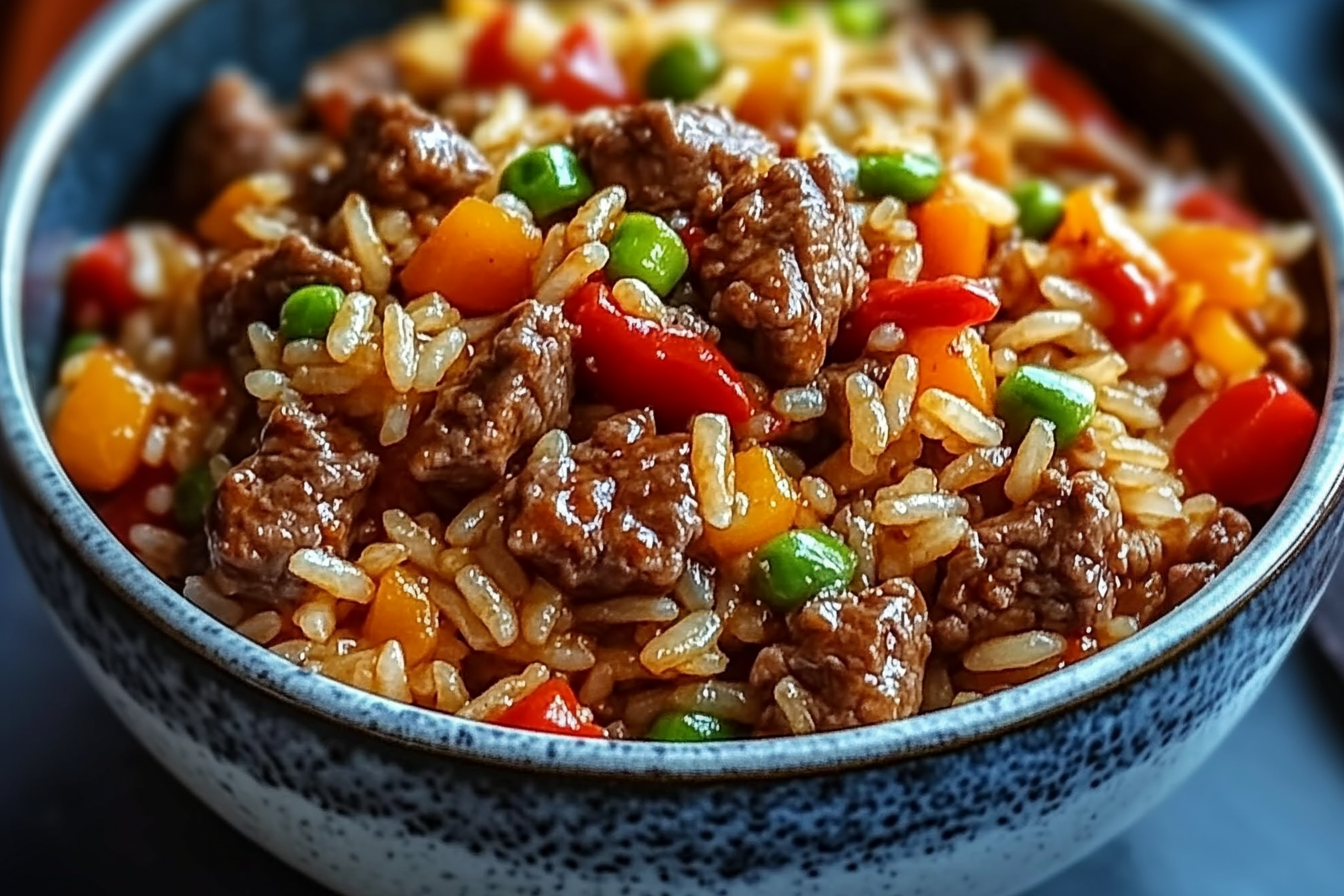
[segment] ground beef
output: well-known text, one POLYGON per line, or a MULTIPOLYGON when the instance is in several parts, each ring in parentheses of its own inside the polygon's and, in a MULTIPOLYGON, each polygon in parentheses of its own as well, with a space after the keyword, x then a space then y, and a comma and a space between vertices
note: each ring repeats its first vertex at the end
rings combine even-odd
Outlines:
POLYGON ((242 73, 228 72, 217 78, 185 125, 172 176, 174 196, 182 212, 193 216, 199 213, 232 181, 255 173, 287 170, 295 164, 301 154, 301 141, 261 87, 242 73))
POLYGON ((729 185, 725 210, 716 232, 705 241, 701 277, 712 299, 710 318, 716 324, 751 332, 757 370, 773 385, 800 385, 811 381, 822 368, 828 348, 836 337, 841 319, 855 306, 867 288, 869 253, 847 208, 841 174, 830 159, 819 158, 808 160, 789 159, 776 164, 763 178, 741 177, 729 185))
POLYGON ((657 436, 652 414, 641 411, 614 416, 598 425, 590 441, 577 445, 567 457, 531 461, 505 491, 510 550, 554 584, 582 600, 627 594, 656 594, 668 591, 682 575, 686 551, 703 529, 690 469, 690 438, 683 434, 657 436))
POLYGON ((344 118, 346 126, 353 111, 374 96, 396 92, 400 85, 397 63, 387 41, 374 39, 360 42, 315 64, 305 76, 301 95, 305 107, 325 125, 329 127, 344 118))
POLYGON ((737 177, 754 172, 763 161, 777 158, 780 148, 760 131, 735 119, 728 111, 716 107, 655 101, 635 106, 597 112, 581 120, 573 130, 573 145, 600 188, 619 184, 629 192, 629 207, 668 216, 678 213, 701 219, 715 217, 721 209, 725 184, 737 177))
MULTIPOLYGON (((908 579, 896 579, 860 592, 812 601, 788 618, 789 640, 761 651, 750 673, 751 684, 768 691, 789 674, 808 692, 807 702, 818 730, 827 731, 902 719, 915 714, 921 706, 924 670, 931 651, 926 603, 918 588, 908 579)), ((791 731, 778 707, 772 706, 762 719, 759 734, 785 734, 791 731)))
POLYGON ((988 638, 1042 628, 1070 635, 1083 634, 1101 618, 1109 616, 1124 582, 1118 572, 1127 542, 1122 533, 1122 512, 1114 490, 1099 474, 1089 471, 1067 478, 1053 471, 1048 472, 1039 495, 1028 503, 976 525, 965 543, 949 559, 935 610, 934 642, 941 651, 958 651, 988 638))
POLYGON ((1167 601, 1172 606, 1179 605, 1207 584, 1217 574, 1227 567, 1231 562, 1249 543, 1253 534, 1250 522, 1238 511, 1225 507, 1220 509, 1211 521, 1195 535, 1185 551, 1180 563, 1174 564, 1167 573, 1167 601))
POLYGON ((378 462, 355 431, 321 414, 283 405, 273 412, 264 431, 259 451, 229 472, 221 484, 207 518, 207 538, 213 569, 223 585, 232 591, 272 603, 300 598, 304 586, 288 572, 288 563, 295 550, 318 547, 343 558, 349 551, 354 521, 375 478, 378 462))
POLYGON ((201 283, 199 297, 207 344, 216 352, 225 353, 243 341, 249 324, 259 321, 276 326, 281 306, 290 294, 301 287, 316 284, 335 285, 348 292, 360 289, 362 285, 359 268, 353 263, 315 244, 303 235, 289 235, 273 247, 247 250, 225 257, 208 269, 201 283))
POLYGON ((326 181, 312 184, 309 198, 318 214, 332 214, 351 193, 359 193, 376 205, 402 209, 414 213, 433 205, 449 206, 471 194, 494 174, 492 168, 480 151, 450 123, 424 110, 407 97, 379 93, 355 109, 344 148, 345 165, 326 181))
POLYGON ((512 320, 471 363, 460 385, 441 392, 431 415, 415 436, 416 449, 411 462, 412 473, 418 481, 439 483, 455 493, 480 493, 503 478, 514 455, 550 430, 567 426, 574 393, 574 364, 572 354, 572 329, 559 308, 529 302, 516 311, 512 320))

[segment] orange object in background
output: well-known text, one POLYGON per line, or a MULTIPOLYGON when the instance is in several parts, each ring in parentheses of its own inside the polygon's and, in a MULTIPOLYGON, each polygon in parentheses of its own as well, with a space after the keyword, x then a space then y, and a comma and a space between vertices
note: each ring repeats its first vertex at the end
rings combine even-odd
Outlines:
POLYGON ((0 5, 0 23, 5 26, 4 54, 0 62, 0 135, 6 135, 17 121, 33 91, 69 41, 103 4, 105 0, 46 0, 19 0, 0 5))

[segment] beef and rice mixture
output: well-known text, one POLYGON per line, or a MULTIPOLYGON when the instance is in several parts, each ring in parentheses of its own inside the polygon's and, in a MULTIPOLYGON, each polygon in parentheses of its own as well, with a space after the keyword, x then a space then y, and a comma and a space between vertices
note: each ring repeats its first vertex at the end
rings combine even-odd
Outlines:
POLYGON ((68 282, 72 337, 49 408, 53 443, 66 468, 120 539, 203 610, 291 662, 390 699, 507 726, 579 736, 693 741, 825 731, 896 720, 974 700, 1086 658, 1179 607, 1231 562, 1293 479, 1314 433, 1310 367, 1296 341, 1306 315, 1283 270, 1310 247, 1309 230, 1263 221, 1176 152, 1150 155, 1081 78, 1039 48, 993 43, 978 20, 930 20, 873 3, 759 5, 631 1, 577 5, 467 3, 316 64, 296 105, 282 106, 242 72, 222 73, 186 122, 170 180, 180 219, 124 226, 77 256, 68 282))

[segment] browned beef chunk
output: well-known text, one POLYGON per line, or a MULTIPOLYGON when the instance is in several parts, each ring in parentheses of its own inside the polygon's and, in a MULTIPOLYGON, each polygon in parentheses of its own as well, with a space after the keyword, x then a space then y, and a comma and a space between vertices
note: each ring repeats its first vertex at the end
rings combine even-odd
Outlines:
POLYGON ((529 301, 516 312, 512 320, 472 362, 460 384, 442 392, 431 415, 415 437, 416 450, 410 463, 413 476, 423 482, 435 482, 456 493, 481 492, 501 480, 515 455, 550 430, 567 426, 574 393, 574 369, 571 328, 559 308, 529 301))
POLYGON ((207 343, 213 351, 225 352, 240 343, 251 323, 259 321, 276 325, 281 305, 290 294, 301 287, 316 284, 335 285, 348 292, 360 289, 362 284, 359 268, 353 263, 317 245, 301 235, 289 235, 274 247, 246 250, 224 258, 207 270, 200 287, 200 301, 207 343))
POLYGON ((1252 535, 1251 523, 1241 514, 1232 508, 1221 508, 1212 520, 1192 539, 1180 563, 1174 564, 1167 573, 1167 598, 1171 605, 1179 605, 1203 587, 1218 573, 1227 567, 1231 562, 1250 542, 1252 535))
POLYGON ((413 213, 432 205, 452 205, 469 195, 493 175, 492 167, 479 150, 450 123, 424 110, 407 97, 378 93, 356 108, 344 148, 345 165, 326 182, 314 184, 310 198, 319 214, 333 213, 350 193, 359 192, 374 204, 405 209, 413 213))
MULTIPOLYGON (((764 649, 758 656, 750 675, 751 684, 769 691, 785 676, 792 676, 807 692, 806 702, 818 730, 827 731, 896 720, 914 715, 921 706, 925 666, 931 651, 926 603, 918 588, 908 579, 897 579, 864 591, 811 602, 788 618, 788 641, 764 649)), ((760 734, 785 734, 791 731, 778 706, 771 706, 761 721, 760 734)))
POLYGON ((575 149, 600 187, 622 185, 629 193, 629 207, 664 215, 680 213, 699 218, 717 216, 722 206, 723 189, 730 179, 755 171, 758 164, 778 157, 779 147, 759 130, 736 120, 728 111, 715 107, 654 101, 635 106, 598 112, 580 121, 573 130, 575 149))
POLYGON ((738 178, 728 188, 725 211, 714 234, 705 242, 701 277, 713 299, 710 316, 714 324, 750 331, 758 372, 774 385, 802 385, 812 380, 822 368, 827 349, 836 337, 841 319, 857 304, 867 287, 869 253, 847 208, 840 172, 828 158, 806 160, 790 159, 777 164, 762 178, 738 178))
POLYGON ((398 68, 389 43, 384 40, 374 39, 360 42, 322 60, 310 68, 304 80, 302 94, 304 105, 326 124, 331 123, 331 109, 338 108, 348 115, 375 95, 393 93, 399 89, 398 68))
POLYGON ((684 434, 657 436, 652 414, 644 411, 613 416, 599 425, 590 440, 574 447, 567 457, 531 460, 519 476, 508 485, 505 497, 510 550, 557 586, 581 599, 633 593, 661 593, 671 588, 683 572, 686 550, 703 530, 691 475, 689 438, 684 434))
POLYGON ((298 160, 301 143, 262 88, 245 75, 229 72, 216 79, 185 126, 173 173, 173 190, 182 212, 197 214, 235 179, 256 173, 287 170, 298 160))
POLYGON ((298 598, 304 587, 287 571, 291 556, 299 549, 318 548, 343 557, 349 551, 354 521, 375 478, 378 462, 355 431, 318 413, 283 405, 274 411, 264 431, 260 450, 231 471, 221 484, 207 519, 207 538, 213 569, 223 584, 235 591, 264 601, 277 602, 298 598))
POLYGON ((949 558, 935 613, 934 640, 940 650, 956 651, 992 637, 1040 628, 1070 635, 1082 634, 1111 612, 1124 581, 1116 570, 1123 568, 1122 553, 1127 546, 1119 500, 1109 483, 1090 470, 1067 478, 1051 470, 1036 499, 977 525, 961 548, 949 558))

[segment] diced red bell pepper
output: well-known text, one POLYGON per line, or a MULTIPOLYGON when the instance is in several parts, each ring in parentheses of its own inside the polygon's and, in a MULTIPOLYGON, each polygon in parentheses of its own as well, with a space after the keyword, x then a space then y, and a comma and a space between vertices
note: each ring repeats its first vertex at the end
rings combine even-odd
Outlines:
POLYGON ((227 377, 223 369, 218 366, 213 366, 185 372, 180 376, 178 384, 181 389, 199 399, 206 408, 213 412, 221 408, 227 399, 228 390, 227 377))
POLYGON ((604 738, 607 734, 603 728, 590 722, 583 721, 580 715, 580 704, 568 683, 561 679, 552 679, 527 697, 512 706, 493 721, 498 725, 541 733, 590 738, 604 738))
POLYGON ((565 34, 553 54, 540 68, 534 93, 539 101, 557 103, 577 114, 599 106, 618 106, 632 103, 633 97, 624 74, 601 36, 589 23, 574 24, 565 34))
POLYGON ((1027 56, 1027 77, 1031 88, 1075 125, 1100 124, 1114 131, 1122 130, 1121 119, 1104 97, 1078 72, 1044 48, 1032 47, 1027 56))
POLYGON ((927 328, 963 328, 989 322, 998 314, 1001 304, 991 282, 950 275, 936 280, 911 283, 880 278, 871 282, 866 299, 842 324, 835 346, 837 356, 848 359, 862 354, 873 331, 883 324, 894 324, 904 329, 927 328))
POLYGON ((662 425, 679 426, 700 413, 719 413, 736 425, 747 422, 755 410, 741 375, 715 345, 691 331, 626 314, 612 301, 609 288, 603 283, 590 283, 578 292, 567 305, 567 316, 580 329, 576 344, 581 383, 601 400, 625 409, 651 408, 662 425))
POLYGON ((689 223, 679 234, 689 255, 691 271, 699 271, 703 255, 704 245, 708 237, 706 230, 701 226, 689 223))
POLYGON ((1176 204, 1175 213, 1185 220, 1220 224, 1241 229, 1257 231, 1263 228, 1262 220, 1243 205, 1221 191, 1209 186, 1201 186, 1191 190, 1176 204))
POLYGON ((507 3, 486 22, 469 49, 464 78, 468 87, 488 89, 498 88, 520 80, 520 73, 516 62, 510 53, 508 44, 515 21, 516 11, 513 4, 507 3))
POLYGON ((116 491, 93 500, 94 510, 107 527, 122 544, 130 545, 130 530, 137 525, 159 525, 164 523, 165 517, 151 513, 146 505, 147 492, 156 486, 173 484, 175 480, 172 469, 166 466, 161 468, 142 467, 130 481, 116 491))
POLYGON ((1318 426, 1318 413, 1308 400, 1275 374, 1264 374, 1236 385, 1224 392, 1185 430, 1174 447, 1175 460, 1192 487, 1192 493, 1210 493, 1225 503, 1245 507, 1274 502, 1285 495, 1301 468, 1318 426))
POLYGON ((1122 348, 1146 338, 1156 330, 1174 299, 1174 292, 1170 284, 1156 284, 1135 263, 1118 259, 1105 259, 1085 265, 1077 271, 1078 278, 1100 296, 1112 310, 1112 321, 1106 332, 1113 343, 1122 348))
POLYGON ((66 285, 67 305, 75 330, 108 330, 114 328, 125 316, 139 307, 143 301, 132 283, 133 256, 125 232, 115 231, 106 235, 82 252, 74 261, 69 271, 66 285))
POLYGON ((868 269, 870 279, 874 281, 886 278, 892 262, 895 258, 896 250, 889 244, 884 243, 871 251, 871 259, 868 269))

